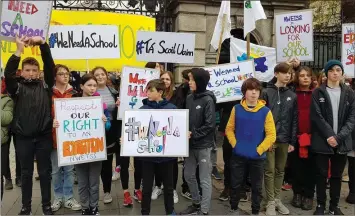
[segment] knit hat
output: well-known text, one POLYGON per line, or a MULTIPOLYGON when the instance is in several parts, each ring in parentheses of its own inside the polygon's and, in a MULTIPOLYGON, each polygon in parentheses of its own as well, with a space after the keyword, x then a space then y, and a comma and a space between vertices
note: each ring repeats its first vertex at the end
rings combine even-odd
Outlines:
POLYGON ((337 65, 341 67, 342 71, 342 76, 344 73, 344 69, 342 63, 338 60, 329 60, 326 64, 324 68, 324 72, 327 78, 328 76, 328 70, 330 70, 333 66, 337 65))
POLYGON ((200 93, 205 92, 210 79, 210 75, 208 71, 207 71, 202 68, 192 68, 191 71, 191 73, 195 81, 196 85, 196 93, 200 93))

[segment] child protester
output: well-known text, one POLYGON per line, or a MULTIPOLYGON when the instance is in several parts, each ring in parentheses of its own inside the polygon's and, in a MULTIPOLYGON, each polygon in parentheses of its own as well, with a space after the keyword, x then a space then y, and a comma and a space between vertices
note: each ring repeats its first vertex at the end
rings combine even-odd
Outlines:
MULTIPOLYGON (((80 199, 80 203, 82 207, 82 215, 99 215, 98 205, 99 199, 99 191, 100 177, 102 165, 102 161, 97 161, 93 162, 85 163, 75 165, 75 169, 77 174, 78 182, 78 190, 80 199)), ((100 96, 96 91, 97 91, 98 82, 94 75, 90 74, 85 74, 81 79, 81 85, 82 92, 77 94, 73 95, 73 97, 85 97, 100 96)), ((102 105, 104 107, 102 120, 105 122, 105 127, 106 131, 110 129, 111 125, 109 119, 106 104, 102 105)), ((54 120, 53 125, 54 128, 59 128, 59 122, 56 120, 54 120)))
MULTIPOLYGON (((157 157, 142 157, 141 160, 144 161, 142 166, 143 188, 143 196, 142 200, 141 211, 142 215, 149 215, 150 211, 152 192, 153 183, 154 179, 154 170, 155 166, 158 166, 159 176, 161 176, 164 187, 164 200, 166 215, 175 215, 174 206, 173 193, 174 195, 173 178, 174 165, 176 162, 177 158, 157 157)), ((139 109, 177 109, 176 106, 166 100, 163 96, 164 92, 166 88, 164 82, 161 80, 157 79, 155 80, 151 80, 147 85, 147 98, 143 100, 143 106, 139 109)))
POLYGON ((235 213, 238 209, 238 206, 243 185, 243 179, 239 176, 244 176, 247 168, 251 177, 252 199, 252 215, 258 215, 260 210, 260 205, 262 198, 262 184, 264 172, 264 165, 266 160, 266 156, 265 152, 272 146, 276 139, 276 131, 272 113, 269 108, 265 106, 265 101, 258 99, 262 89, 261 83, 256 78, 248 78, 243 84, 241 88, 243 99, 240 104, 235 105, 231 113, 226 129, 226 136, 233 149, 232 151, 231 164, 231 189, 230 198, 231 211, 235 213))

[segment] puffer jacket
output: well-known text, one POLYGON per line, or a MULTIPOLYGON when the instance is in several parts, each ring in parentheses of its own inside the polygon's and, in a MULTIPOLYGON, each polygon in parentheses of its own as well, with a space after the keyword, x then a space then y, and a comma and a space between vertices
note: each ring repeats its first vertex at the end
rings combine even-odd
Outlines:
POLYGON ((187 97, 186 104, 186 108, 189 109, 189 129, 192 133, 189 142, 190 149, 200 149, 209 148, 214 145, 214 141, 215 129, 216 125, 215 110, 216 98, 213 92, 207 90, 200 93, 195 93, 191 94, 187 97))
POLYGON ((280 143, 290 144, 294 146, 297 144, 297 139, 298 117, 297 102, 297 98, 296 94, 287 87, 278 87, 275 85, 276 81, 275 79, 267 83, 267 88, 261 93, 261 98, 266 101, 266 104, 272 112, 276 128, 277 137, 275 142, 280 143))
POLYGON ((353 150, 352 133, 355 127, 355 98, 353 90, 344 84, 340 84, 341 91, 338 114, 338 131, 336 134, 333 129, 333 116, 332 107, 329 95, 326 89, 326 85, 322 85, 313 91, 312 95, 311 112, 311 132, 312 136, 311 143, 311 149, 314 153, 325 154, 345 154, 353 150), (338 144, 336 148, 331 147, 328 143, 327 138, 334 136, 338 144))
POLYGON ((9 127, 12 121, 13 117, 13 110, 14 104, 12 100, 9 96, 5 95, 2 95, 1 98, 1 108, 2 106, 1 115, 1 144, 4 144, 8 142, 9 138, 9 127))

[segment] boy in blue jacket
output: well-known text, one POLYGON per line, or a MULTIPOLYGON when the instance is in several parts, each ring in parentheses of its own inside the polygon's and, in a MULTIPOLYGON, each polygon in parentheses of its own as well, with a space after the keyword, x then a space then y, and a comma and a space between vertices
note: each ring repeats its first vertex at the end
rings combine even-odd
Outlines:
MULTIPOLYGON (((166 215, 175 215, 174 209, 173 190, 173 171, 174 161, 178 158, 156 157, 143 157, 140 159, 144 161, 142 166, 143 174, 142 172, 143 184, 143 195, 142 200, 141 211, 142 215, 149 215, 150 211, 152 191, 153 184, 154 178, 154 170, 155 164, 159 164, 159 170, 163 179, 164 191, 164 200, 166 215)), ((165 90, 165 86, 164 82, 159 79, 155 79, 150 81, 147 85, 147 96, 149 97, 143 100, 143 106, 139 109, 177 109, 177 107, 169 102, 164 98, 162 96, 165 90)))

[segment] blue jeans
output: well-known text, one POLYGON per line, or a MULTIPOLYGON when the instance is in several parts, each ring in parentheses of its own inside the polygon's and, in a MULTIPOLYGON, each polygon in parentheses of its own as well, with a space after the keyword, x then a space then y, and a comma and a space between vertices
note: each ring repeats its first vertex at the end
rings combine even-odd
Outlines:
POLYGON ((73 198, 73 191, 74 175, 74 171, 73 173, 74 166, 72 165, 68 166, 58 167, 58 162, 57 149, 53 149, 52 154, 51 152, 52 170, 52 176, 54 195, 55 199, 62 199, 64 202, 72 198, 73 198))

